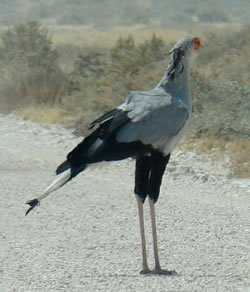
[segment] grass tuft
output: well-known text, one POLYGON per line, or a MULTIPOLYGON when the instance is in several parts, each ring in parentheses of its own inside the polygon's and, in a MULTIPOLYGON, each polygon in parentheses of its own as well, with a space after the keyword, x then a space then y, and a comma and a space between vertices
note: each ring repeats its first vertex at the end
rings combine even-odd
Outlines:
POLYGON ((45 105, 33 105, 27 106, 18 110, 17 110, 16 114, 19 119, 28 120, 30 120, 37 123, 44 124, 54 124, 59 123, 63 125, 68 126, 73 124, 73 119, 72 115, 66 112, 58 105, 52 105, 54 106, 43 104, 45 105))
POLYGON ((231 169, 233 177, 240 178, 249 178, 250 176, 250 161, 249 157, 250 149, 250 139, 241 139, 239 140, 233 140, 228 148, 231 158, 231 169))

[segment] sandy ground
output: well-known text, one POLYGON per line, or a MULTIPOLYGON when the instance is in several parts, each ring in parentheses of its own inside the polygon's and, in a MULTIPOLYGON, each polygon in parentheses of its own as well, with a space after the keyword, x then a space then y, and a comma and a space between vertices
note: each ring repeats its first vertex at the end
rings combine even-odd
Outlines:
MULTIPOLYGON (((229 178, 227 169, 223 165, 215 164, 205 157, 200 157, 193 153, 176 151, 165 175, 160 198, 156 206, 161 264, 163 268, 175 270, 179 275, 174 277, 158 276, 144 276, 139 274, 141 267, 141 252, 136 202, 133 196, 134 161, 130 160, 109 164, 102 168, 87 171, 46 199, 28 216, 24 216, 27 207, 24 203, 38 194, 55 178, 54 171, 56 167, 64 158, 66 154, 79 140, 72 135, 70 131, 51 126, 44 127, 30 122, 18 121, 12 116, 0 116, 0 181, 1 185, 0 208, 0 291, 150 291, 233 291, 250 291, 249 280, 249 186, 250 180, 237 180, 229 178)), ((146 206, 146 227, 149 261, 151 268, 153 264, 151 229, 147 203, 146 206)))

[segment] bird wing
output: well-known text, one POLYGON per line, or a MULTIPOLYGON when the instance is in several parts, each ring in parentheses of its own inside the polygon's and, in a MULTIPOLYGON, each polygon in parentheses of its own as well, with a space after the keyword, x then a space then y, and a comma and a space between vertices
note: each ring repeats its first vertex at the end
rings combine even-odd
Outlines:
POLYGON ((116 108, 97 119, 90 124, 90 129, 97 126, 98 137, 103 138, 107 138, 114 134, 116 135, 116 142, 127 143, 139 141, 146 145, 157 145, 161 144, 162 148, 166 146, 172 138, 178 136, 178 134, 184 127, 189 117, 189 113, 186 105, 182 100, 167 93, 163 90, 158 88, 148 91, 134 91, 129 94, 125 102, 116 108))
POLYGON ((117 133, 116 138, 118 142, 123 142, 128 143, 134 141, 140 141, 146 145, 150 144, 153 145, 158 143, 161 141, 162 144, 167 143, 172 137, 177 136, 179 132, 183 129, 189 117, 189 112, 187 107, 182 100, 167 93, 163 90, 157 88, 150 91, 134 91, 128 96, 126 102, 117 108, 127 113, 129 121, 121 127, 117 133))

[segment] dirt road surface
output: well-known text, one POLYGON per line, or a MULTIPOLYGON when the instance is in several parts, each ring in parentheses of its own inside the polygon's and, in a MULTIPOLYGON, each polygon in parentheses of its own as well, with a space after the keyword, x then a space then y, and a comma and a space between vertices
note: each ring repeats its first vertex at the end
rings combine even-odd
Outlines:
MULTIPOLYGON (((14 116, 0 116, 0 182, 1 186, 0 205, 0 292, 17 291, 168 291, 174 292, 205 291, 223 291, 227 292, 250 291, 249 284, 249 179, 241 180, 231 179, 225 166, 191 152, 176 151, 173 155, 164 179, 160 198, 156 206, 161 267, 176 271, 179 276, 144 276, 139 274, 141 267, 141 252, 136 202, 133 195, 134 161, 130 160, 108 164, 104 167, 84 172, 71 182, 42 201, 41 205, 28 215, 24 216, 27 206, 24 202, 37 196, 55 177, 54 171, 56 167, 79 140, 70 131, 53 126, 42 126, 24 121, 17 121, 14 116)), ((153 267, 151 228, 147 203, 145 205, 147 244, 150 267, 153 267)))

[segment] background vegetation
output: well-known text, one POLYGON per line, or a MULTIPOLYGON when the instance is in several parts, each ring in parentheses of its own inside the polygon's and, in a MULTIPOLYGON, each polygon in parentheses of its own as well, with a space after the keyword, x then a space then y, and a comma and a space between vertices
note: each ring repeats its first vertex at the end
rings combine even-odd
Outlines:
MULTIPOLYGON (((31 119, 38 122, 60 123, 68 127, 74 127, 77 134, 87 134, 86 125, 104 111, 108 110, 122 102, 130 90, 149 90, 158 83, 168 63, 167 53, 173 42, 184 33, 180 30, 165 31, 160 26, 171 21, 171 17, 167 19, 161 18, 154 33, 140 30, 132 34, 114 34, 111 28, 103 36, 109 41, 92 44, 86 36, 75 41, 64 36, 63 40, 55 41, 55 30, 37 21, 28 21, 3 28, 0 41, 0 103, 2 111, 16 111, 18 116, 24 119, 31 119)), ((192 125, 182 147, 210 153, 220 159, 229 160, 233 177, 248 177, 250 173, 250 164, 249 160, 250 144, 249 113, 250 109, 250 42, 250 25, 245 25, 233 29, 229 26, 223 29, 211 29, 200 33, 204 46, 201 53, 194 63, 192 75, 193 103, 194 104, 192 125)), ((53 0, 49 5, 42 1, 22 1, 26 8, 21 16, 28 19, 32 12, 37 19, 52 19, 57 13, 56 22, 60 24, 91 24, 95 18, 95 24, 107 28, 115 23, 125 25, 132 22, 147 24, 150 20, 153 27, 156 22, 159 4, 161 14, 167 4, 172 5, 173 12, 176 8, 172 2, 143 0, 122 2, 122 7, 116 7, 111 17, 106 6, 102 11, 105 16, 101 21, 98 17, 102 5, 97 1, 74 1, 73 5, 65 1, 66 9, 61 10, 57 0, 53 0), (126 13, 130 17, 125 22, 121 12, 131 11, 133 5, 132 13, 126 13), (145 12, 144 18, 135 18, 142 13, 135 9, 143 8, 145 12), (82 11, 82 16, 78 15, 78 11, 82 11), (146 17, 150 11, 150 18, 146 17)), ((178 13, 187 15, 182 21, 194 25, 194 15, 205 21, 230 21, 230 13, 225 9, 213 11, 206 6, 196 7, 197 1, 189 1, 178 13)), ((4 2, 2 13, 15 16, 15 11, 21 10, 20 1, 14 1, 17 9, 11 10, 10 5, 4 2)), ((243 13, 240 8, 233 15, 236 20, 238 13, 244 21, 243 13)), ((0 18, 3 24, 8 24, 11 19, 0 18)), ((220 0, 219 7, 223 7, 224 1, 220 0)), ((236 9, 234 4, 230 9, 236 9)), ((93 31, 88 32, 91 36, 93 31)))

